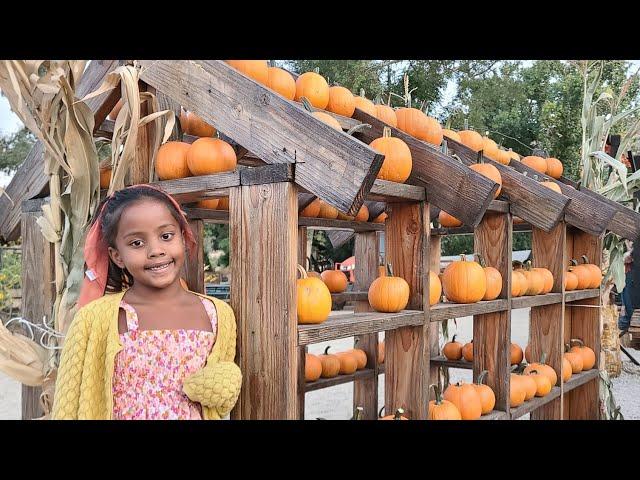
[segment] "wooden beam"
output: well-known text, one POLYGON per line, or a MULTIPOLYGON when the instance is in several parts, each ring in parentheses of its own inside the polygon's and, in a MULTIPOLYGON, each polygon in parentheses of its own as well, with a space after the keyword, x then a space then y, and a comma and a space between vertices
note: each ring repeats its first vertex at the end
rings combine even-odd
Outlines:
POLYGON ((190 220, 189 225, 194 235, 197 245, 196 250, 193 256, 188 255, 185 264, 185 279, 190 290, 203 294, 205 293, 204 270, 204 251, 203 247, 204 231, 204 222, 201 220, 190 220))
MULTIPOLYGON (((426 187, 429 202, 448 212, 468 225, 477 226, 481 220, 498 187, 496 183, 477 173, 441 152, 434 146, 413 137, 398 129, 389 126, 392 131, 392 136, 402 139, 411 150, 413 166, 409 182, 426 187)), ((372 127, 354 135, 369 145, 373 140, 382 136, 384 127, 388 125, 372 116, 356 108, 353 117, 364 123, 372 125, 372 127)))
POLYGON ((383 156, 350 136, 336 130, 314 117, 308 112, 265 87, 240 73, 222 61, 160 61, 141 61, 142 66, 141 79, 168 95, 228 135, 267 163, 298 163, 295 182, 345 213, 355 216, 371 186, 382 164, 383 156))
MULTIPOLYGON (((523 219, 529 223, 548 232, 564 217, 565 211, 571 200, 564 195, 555 192, 511 168, 484 157, 484 161, 495 166, 500 172, 502 179, 502 195, 507 198, 511 206, 511 213, 523 219)), ((447 137, 449 152, 456 154, 467 166, 476 163, 478 154, 462 144, 447 137)))
MULTIPOLYGON (((6 195, 0 195, 0 237, 8 241, 16 240, 20 235, 21 201, 35 197, 48 194, 48 187, 49 177, 44 173, 43 154, 43 145, 39 140, 30 151, 6 188, 6 195)), ((76 96, 80 98, 98 88, 107 74, 118 66, 119 62, 115 60, 93 60, 88 66, 77 87, 76 96)), ((120 94, 118 89, 114 89, 115 93, 106 93, 88 100, 87 104, 94 113, 95 124, 99 126, 117 101, 120 94)))

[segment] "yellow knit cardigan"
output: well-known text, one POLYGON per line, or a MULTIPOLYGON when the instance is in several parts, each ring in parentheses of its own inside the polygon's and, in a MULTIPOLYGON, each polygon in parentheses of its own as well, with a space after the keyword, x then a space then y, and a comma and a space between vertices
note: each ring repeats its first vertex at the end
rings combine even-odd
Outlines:
MULTIPOLYGON (((119 305, 126 291, 115 294, 108 294, 88 304, 78 311, 67 333, 58 370, 52 415, 52 419, 112 419, 113 405, 112 382, 116 355, 123 347, 119 340, 118 323, 119 305)), ((239 396, 242 378, 239 368, 234 362, 236 343, 236 325, 233 311, 226 303, 218 299, 192 292, 213 302, 217 311, 217 339, 204 367, 184 380, 183 391, 191 400, 202 405, 204 419, 220 419, 231 411, 239 396)))

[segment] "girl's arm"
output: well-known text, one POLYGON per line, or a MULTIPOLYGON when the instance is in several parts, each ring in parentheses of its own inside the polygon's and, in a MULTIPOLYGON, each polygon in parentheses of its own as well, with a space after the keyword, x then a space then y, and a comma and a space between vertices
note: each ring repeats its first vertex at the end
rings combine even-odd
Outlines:
POLYGON ((66 335, 57 376, 52 413, 52 419, 57 420, 68 419, 73 420, 78 419, 78 412, 82 372, 89 334, 88 320, 85 314, 85 310, 81 309, 76 315, 70 326, 66 335))

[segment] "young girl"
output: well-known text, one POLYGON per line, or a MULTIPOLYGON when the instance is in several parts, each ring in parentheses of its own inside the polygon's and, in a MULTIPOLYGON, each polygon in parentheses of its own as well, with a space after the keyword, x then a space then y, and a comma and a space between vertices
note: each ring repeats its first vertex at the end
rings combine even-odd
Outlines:
POLYGON ((194 252, 195 241, 183 212, 173 198, 156 188, 146 185, 136 185, 116 192, 103 202, 85 243, 85 260, 88 268, 80 296, 79 309, 66 336, 59 367, 52 415, 53 419, 219 419, 228 414, 237 401, 242 378, 239 368, 234 364, 236 333, 234 313, 225 302, 189 291, 182 287, 180 275, 187 250, 194 252))

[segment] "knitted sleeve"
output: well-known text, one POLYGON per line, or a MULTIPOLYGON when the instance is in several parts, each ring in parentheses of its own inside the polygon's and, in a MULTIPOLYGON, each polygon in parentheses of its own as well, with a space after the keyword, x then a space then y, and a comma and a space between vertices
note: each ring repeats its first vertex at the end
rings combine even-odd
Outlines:
POLYGON ((67 333, 61 355, 57 376, 52 413, 52 419, 78 419, 78 414, 81 382, 84 362, 89 336, 89 321, 84 308, 76 313, 67 333))
POLYGON ((242 382, 242 374, 239 368, 234 362, 236 342, 236 323, 232 309, 227 304, 219 305, 218 342, 221 342, 218 359, 209 359, 206 366, 185 379, 183 386, 183 391, 192 401, 197 402, 207 407, 215 409, 221 417, 226 416, 233 408, 239 396, 242 382))

